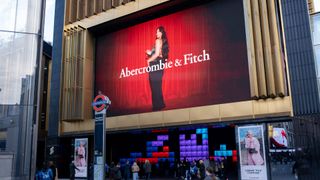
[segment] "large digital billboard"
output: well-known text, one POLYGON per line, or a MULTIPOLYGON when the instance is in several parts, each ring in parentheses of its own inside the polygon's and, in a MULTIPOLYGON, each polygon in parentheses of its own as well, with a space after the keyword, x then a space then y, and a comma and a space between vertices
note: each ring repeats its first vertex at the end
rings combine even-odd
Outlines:
POLYGON ((95 89, 108 96, 112 102, 109 110, 110 116, 130 114, 184 108, 232 102, 250 99, 250 91, 246 44, 245 30, 242 0, 217 0, 192 7, 113 32, 100 36, 96 38, 95 71, 95 89))

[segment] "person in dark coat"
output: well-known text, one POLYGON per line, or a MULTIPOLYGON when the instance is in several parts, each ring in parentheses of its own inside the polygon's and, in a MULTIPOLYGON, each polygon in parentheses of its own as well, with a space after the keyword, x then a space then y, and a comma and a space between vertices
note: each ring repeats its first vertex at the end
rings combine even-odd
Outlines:
POLYGON ((146 180, 149 180, 150 179, 151 169, 151 165, 148 159, 144 161, 146 162, 145 163, 143 167, 145 172, 146 178, 146 180))
POLYGON ((69 166, 70 174, 70 179, 73 180, 74 180, 75 176, 75 170, 81 171, 75 166, 74 161, 72 161, 69 166))
POLYGON ((130 179, 130 176, 131 172, 130 174, 131 170, 131 167, 129 161, 127 160, 125 165, 124 168, 124 179, 126 180, 130 179))
POLYGON ((121 180, 122 179, 121 168, 120 163, 116 163, 118 164, 111 170, 114 172, 114 179, 117 180, 121 180))
POLYGON ((203 180, 205 178, 206 174, 205 166, 203 160, 200 160, 199 163, 199 171, 200 179, 203 180))
POLYGON ((57 177, 57 169, 53 162, 54 161, 49 161, 48 164, 48 168, 50 168, 52 172, 53 176, 53 180, 55 180, 57 177))
POLYGON ((109 176, 110 180, 113 180, 115 176, 115 170, 114 172, 115 168, 115 163, 113 162, 111 162, 109 169, 110 169, 109 172, 109 176))

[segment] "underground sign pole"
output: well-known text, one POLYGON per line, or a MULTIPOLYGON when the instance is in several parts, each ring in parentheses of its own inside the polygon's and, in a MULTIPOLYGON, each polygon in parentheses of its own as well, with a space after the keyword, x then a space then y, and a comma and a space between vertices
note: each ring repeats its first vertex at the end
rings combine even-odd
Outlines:
POLYGON ((106 154, 105 156, 106 142, 106 132, 105 134, 106 128, 106 112, 108 108, 111 104, 111 102, 108 97, 104 95, 103 95, 100 90, 99 93, 95 98, 92 104, 93 108, 95 112, 95 121, 94 142, 94 180, 104 180, 105 178, 105 162, 106 154))

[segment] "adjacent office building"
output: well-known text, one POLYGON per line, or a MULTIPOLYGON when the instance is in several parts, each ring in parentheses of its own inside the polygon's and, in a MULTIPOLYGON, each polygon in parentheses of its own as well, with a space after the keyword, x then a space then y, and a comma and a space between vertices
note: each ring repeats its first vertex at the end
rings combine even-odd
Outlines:
POLYGON ((41 66, 43 25, 43 1, 37 0, 15 0, 2 2, 1 8, 0 43, 1 62, 0 69, 0 162, 0 179, 28 179, 34 176, 35 166, 37 138, 38 100, 39 94, 38 87, 40 80, 39 72, 41 66))

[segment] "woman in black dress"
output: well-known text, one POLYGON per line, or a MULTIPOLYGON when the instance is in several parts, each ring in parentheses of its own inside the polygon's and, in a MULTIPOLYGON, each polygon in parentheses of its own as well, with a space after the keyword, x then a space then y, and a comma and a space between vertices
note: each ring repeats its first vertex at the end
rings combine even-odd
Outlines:
MULTIPOLYGON (((160 63, 165 63, 168 57, 169 49, 169 47, 166 33, 164 29, 165 28, 161 26, 157 28, 156 35, 155 45, 153 49, 151 50, 147 50, 146 53, 149 57, 148 56, 147 62, 149 66, 159 65, 160 67, 160 63)), ((164 108, 165 108, 165 106, 162 89, 162 80, 164 71, 163 69, 159 69, 159 70, 149 72, 149 81, 151 89, 152 95, 152 107, 153 111, 160 110, 164 108)))

